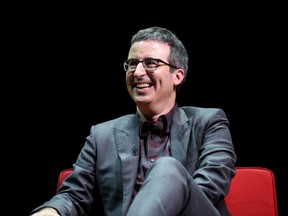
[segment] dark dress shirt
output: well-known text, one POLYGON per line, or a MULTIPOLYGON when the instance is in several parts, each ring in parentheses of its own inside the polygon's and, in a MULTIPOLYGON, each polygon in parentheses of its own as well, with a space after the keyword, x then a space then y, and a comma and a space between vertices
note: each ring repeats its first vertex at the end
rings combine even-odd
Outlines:
POLYGON ((144 181, 146 173, 150 167, 159 157, 166 156, 170 156, 169 139, 170 135, 170 131, 171 119, 174 109, 173 107, 167 114, 160 116, 157 120, 156 124, 154 124, 139 117, 140 151, 139 164, 136 185, 135 184, 134 197, 141 187, 144 181))

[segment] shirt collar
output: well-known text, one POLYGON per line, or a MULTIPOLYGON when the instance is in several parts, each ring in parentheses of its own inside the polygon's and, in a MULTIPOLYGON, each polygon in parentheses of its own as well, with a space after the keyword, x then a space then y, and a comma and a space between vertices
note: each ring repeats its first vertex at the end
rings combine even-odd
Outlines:
POLYGON ((145 120, 144 116, 140 113, 142 112, 137 112, 139 117, 139 130, 140 136, 147 136, 148 132, 153 132, 153 133, 158 135, 161 137, 164 135, 169 133, 170 132, 170 128, 172 116, 176 106, 176 103, 173 108, 167 113, 160 116, 157 120, 156 124, 153 124, 152 122, 145 120))

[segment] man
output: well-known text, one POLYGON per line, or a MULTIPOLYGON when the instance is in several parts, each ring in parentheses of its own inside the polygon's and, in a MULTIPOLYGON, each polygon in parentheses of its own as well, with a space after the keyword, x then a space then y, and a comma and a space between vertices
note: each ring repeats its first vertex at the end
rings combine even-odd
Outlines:
POLYGON ((132 38, 127 60, 124 63, 127 89, 136 106, 138 112, 92 126, 90 134, 74 165, 74 171, 63 183, 58 193, 49 201, 38 207, 31 212, 32 216, 75 215, 88 215, 96 204, 96 198, 100 196, 103 210, 106 216, 126 215, 131 216, 166 216, 191 215, 200 216, 229 215, 224 199, 228 192, 231 181, 235 174, 236 157, 229 129, 229 123, 222 109, 193 107, 191 106, 179 107, 176 101, 176 96, 187 75, 188 67, 188 56, 185 48, 176 35, 167 29, 158 27, 151 27, 137 32, 132 38))

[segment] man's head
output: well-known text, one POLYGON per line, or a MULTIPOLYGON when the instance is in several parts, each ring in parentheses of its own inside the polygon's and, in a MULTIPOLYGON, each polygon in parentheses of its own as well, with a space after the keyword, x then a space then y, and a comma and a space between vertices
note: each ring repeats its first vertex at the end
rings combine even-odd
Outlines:
POLYGON ((188 69, 188 56, 185 48, 180 40, 170 31, 164 28, 156 27, 152 27, 138 31, 131 39, 131 46, 128 55, 128 57, 124 64, 124 67, 126 71, 126 82, 128 91, 130 95, 142 112, 142 109, 149 107, 149 112, 163 113, 172 108, 175 102, 177 91, 185 79, 188 69))

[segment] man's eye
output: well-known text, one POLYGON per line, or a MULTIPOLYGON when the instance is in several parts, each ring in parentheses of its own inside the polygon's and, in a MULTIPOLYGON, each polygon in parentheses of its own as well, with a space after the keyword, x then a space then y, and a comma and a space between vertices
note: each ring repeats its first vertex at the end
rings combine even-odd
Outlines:
POLYGON ((136 66, 138 64, 136 62, 132 62, 128 65, 131 66, 136 66))
POLYGON ((147 61, 145 62, 146 66, 151 67, 153 67, 157 65, 157 62, 152 60, 147 61))
POLYGON ((132 60, 131 62, 130 60, 129 66, 135 66, 139 63, 138 62, 137 60, 132 60))

